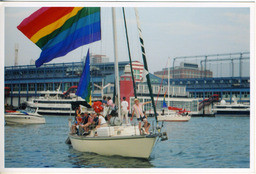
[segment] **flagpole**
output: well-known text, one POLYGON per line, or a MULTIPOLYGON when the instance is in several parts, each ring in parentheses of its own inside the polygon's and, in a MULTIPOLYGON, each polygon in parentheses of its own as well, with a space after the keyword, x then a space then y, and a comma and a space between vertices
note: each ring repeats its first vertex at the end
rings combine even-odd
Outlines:
POLYGON ((119 76, 118 59, 117 44, 116 27, 116 20, 115 9, 116 8, 112 7, 112 11, 113 25, 113 33, 114 47, 114 51, 115 67, 115 78, 116 88, 116 92, 118 111, 118 115, 120 118, 121 110, 120 112, 121 107, 120 102, 120 97, 119 80, 119 76))

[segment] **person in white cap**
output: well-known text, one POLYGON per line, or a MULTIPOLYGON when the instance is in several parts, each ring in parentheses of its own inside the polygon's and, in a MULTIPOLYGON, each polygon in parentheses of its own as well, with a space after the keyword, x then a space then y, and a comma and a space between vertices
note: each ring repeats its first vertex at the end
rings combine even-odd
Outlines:
MULTIPOLYGON (((136 97, 134 101, 135 103, 133 106, 133 108, 131 120, 131 122, 135 113, 135 116, 136 114, 137 120, 139 123, 139 129, 141 134, 142 134, 141 131, 141 122, 146 118, 143 113, 142 106, 146 104, 151 103, 151 101, 150 101, 143 103, 139 103, 139 101, 136 97)), ((149 132, 146 132, 146 134, 149 134, 149 132)))

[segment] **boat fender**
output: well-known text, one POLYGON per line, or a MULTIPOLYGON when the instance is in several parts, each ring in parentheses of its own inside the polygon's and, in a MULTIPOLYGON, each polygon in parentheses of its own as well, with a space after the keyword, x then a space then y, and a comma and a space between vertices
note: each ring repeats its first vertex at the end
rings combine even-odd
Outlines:
POLYGON ((95 112, 98 113, 102 112, 103 110, 102 103, 99 101, 95 101, 97 102, 94 102, 92 106, 95 112))

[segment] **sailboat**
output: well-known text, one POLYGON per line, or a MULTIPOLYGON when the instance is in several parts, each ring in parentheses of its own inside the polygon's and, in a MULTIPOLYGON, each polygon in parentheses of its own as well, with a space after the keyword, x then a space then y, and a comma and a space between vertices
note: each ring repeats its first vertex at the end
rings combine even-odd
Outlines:
MULTIPOLYGON (((65 55, 69 52, 83 45, 89 44, 96 41, 101 40, 101 32, 100 11, 100 7, 43 7, 24 20, 22 22, 17 28, 42 50, 40 57, 36 62, 36 67, 39 67, 55 58, 57 58, 65 55)), ((149 158, 149 157, 158 138, 164 140, 168 139, 166 133, 161 133, 161 126, 157 126, 149 135, 141 133, 138 126, 129 124, 121 125, 116 121, 110 121, 112 124, 106 127, 102 127, 92 130, 89 135, 84 136, 70 132, 66 142, 70 141, 74 149, 81 152, 91 152, 103 155, 117 155, 126 157, 149 158)), ((116 21, 115 8, 112 8, 114 49, 115 65, 115 78, 118 115, 120 118, 120 95, 119 80, 118 63, 117 50, 116 21)), ((141 44, 142 56, 144 64, 144 68, 148 71, 143 41, 139 25, 137 11, 135 10, 140 37, 139 39, 141 44)), ((88 78, 82 76, 81 78, 87 81, 82 88, 82 95, 88 99, 90 94, 88 78)), ((149 75, 146 76, 155 116, 156 119, 156 111, 149 75)), ((71 119, 69 119, 69 125, 71 128, 71 119)), ((88 104, 87 102, 78 102, 81 104, 83 103, 88 104)))
MULTIPOLYGON (((149 135, 141 134, 138 126, 136 125, 125 124, 125 125, 112 124, 105 127, 101 127, 96 130, 92 130, 90 134, 86 136, 82 136, 75 134, 70 133, 69 138, 74 149, 81 152, 91 152, 96 153, 102 155, 106 155, 110 156, 115 155, 127 157, 144 158, 149 158, 157 139, 162 136, 160 127, 158 127, 158 131, 153 132, 149 135)), ((115 8, 112 8, 113 21, 114 43, 115 53, 114 51, 115 63, 115 71, 116 93, 118 105, 118 114, 120 117, 120 93, 119 84, 118 61, 116 46, 117 44, 116 31, 116 25, 115 8)))
MULTIPOLYGON (((188 122, 191 118, 192 117, 188 115, 188 111, 189 113, 190 111, 183 110, 182 108, 173 107, 171 106, 167 107, 167 104, 165 102, 165 98, 164 96, 163 108, 167 108, 168 110, 166 115, 163 111, 163 113, 157 116, 158 121, 175 122, 188 122)), ((170 86, 170 61, 168 58, 168 90, 167 88, 168 94, 168 98, 169 100, 170 94, 169 96, 170 86)), ((163 110, 164 112, 164 109, 163 110)))

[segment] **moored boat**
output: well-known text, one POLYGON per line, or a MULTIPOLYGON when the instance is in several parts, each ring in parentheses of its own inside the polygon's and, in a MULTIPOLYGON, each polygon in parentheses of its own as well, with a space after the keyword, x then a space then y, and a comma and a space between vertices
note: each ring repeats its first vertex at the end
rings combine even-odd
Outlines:
POLYGON ((188 122, 191 118, 191 116, 183 116, 179 114, 175 114, 171 115, 171 114, 169 115, 165 115, 161 116, 163 115, 157 117, 158 119, 158 121, 173 122, 188 122))
POLYGON ((166 93, 168 90, 168 99, 170 99, 170 93, 169 95, 170 89, 170 61, 168 57, 168 87, 166 92, 165 92, 163 104, 163 109, 163 113, 158 115, 157 118, 158 121, 175 122, 186 122, 190 120, 191 118, 192 117, 188 115, 188 112, 191 112, 184 109, 170 106, 169 107, 165 100, 166 93), (164 108, 167 108, 167 112, 168 113, 164 112, 165 109, 164 108))
POLYGON ((36 109, 33 109, 28 107, 24 110, 10 111, 7 110, 5 113, 5 121, 7 125, 12 124, 44 124, 45 122, 45 118, 39 114, 38 114, 36 109))
POLYGON ((212 110, 216 115, 223 116, 250 116, 250 105, 244 104, 238 104, 236 99, 234 97, 233 100, 234 102, 230 104, 227 104, 225 100, 220 100, 222 101, 218 104, 214 105, 213 109, 212 110))
POLYGON ((26 105, 32 108, 38 108, 38 113, 44 115, 67 115, 74 114, 74 111, 70 111, 71 103, 71 102, 78 101, 85 101, 80 97, 78 97, 74 95, 74 92, 77 88, 77 86, 71 86, 66 92, 62 93, 59 89, 56 91, 47 91, 43 92, 39 98, 32 99, 28 101, 25 101, 25 105, 26 105))

